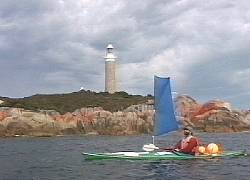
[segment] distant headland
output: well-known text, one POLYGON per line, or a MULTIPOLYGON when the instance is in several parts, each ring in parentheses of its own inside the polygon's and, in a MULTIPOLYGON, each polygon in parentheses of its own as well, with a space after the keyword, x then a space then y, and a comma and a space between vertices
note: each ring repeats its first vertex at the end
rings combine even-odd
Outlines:
MULTIPOLYGON (((38 94, 33 96, 21 98, 16 98, 0 97, 0 137, 25 136, 49 136, 79 134, 110 135, 121 135, 144 134, 152 133, 153 129, 154 113, 154 104, 152 95, 143 96, 139 95, 130 95, 125 92, 116 92, 112 94, 105 92, 98 93, 91 91, 80 90, 82 91, 65 94, 50 94, 46 95, 38 94)), ((236 110, 227 102, 220 100, 212 100, 204 104, 201 104, 191 97, 186 95, 180 95, 174 99, 177 112, 177 116, 183 125, 192 125, 197 131, 214 132, 237 132, 250 130, 250 110, 236 110)))

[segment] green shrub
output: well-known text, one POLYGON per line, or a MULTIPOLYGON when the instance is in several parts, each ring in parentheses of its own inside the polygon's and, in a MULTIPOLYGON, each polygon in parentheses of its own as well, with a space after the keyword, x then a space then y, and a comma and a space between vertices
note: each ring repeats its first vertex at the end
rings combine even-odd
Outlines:
POLYGON ((72 112, 77 109, 84 107, 101 107, 106 110, 113 112, 124 109, 132 105, 146 102, 150 97, 146 96, 146 97, 139 95, 130 95, 125 92, 117 92, 113 94, 110 94, 106 92, 100 92, 98 93, 90 91, 80 90, 82 91, 65 94, 49 94, 47 95, 43 94, 39 94, 28 97, 20 98, 12 98, 0 97, 5 103, 0 104, 1 107, 14 107, 27 109, 32 110, 53 110, 57 111, 62 114, 68 112, 72 112))

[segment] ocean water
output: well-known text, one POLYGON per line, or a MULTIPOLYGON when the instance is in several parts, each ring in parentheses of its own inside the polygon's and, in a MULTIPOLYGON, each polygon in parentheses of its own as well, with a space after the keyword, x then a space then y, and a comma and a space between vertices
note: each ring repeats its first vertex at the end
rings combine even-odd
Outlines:
MULTIPOLYGON (((140 151, 143 145, 151 142, 151 136, 144 135, 142 136, 70 136, 60 137, 38 138, 25 137, 11 138, 0 138, 0 180, 50 180, 97 179, 110 179, 108 180, 117 179, 121 180, 126 179, 137 179, 141 180, 148 179, 154 179, 158 180, 165 179, 190 179, 229 180, 231 179, 250 180, 250 157, 201 160, 173 161, 138 161, 116 160, 85 161, 84 157, 80 152, 105 152, 128 151, 140 151)), ((204 143, 214 142, 223 144, 225 149, 232 150, 245 150, 250 151, 250 133, 216 134, 211 134, 201 133, 196 135, 201 138, 204 143)), ((181 137, 181 133, 176 133, 169 135, 156 138, 155 143, 160 147, 168 147, 178 141, 181 137)))

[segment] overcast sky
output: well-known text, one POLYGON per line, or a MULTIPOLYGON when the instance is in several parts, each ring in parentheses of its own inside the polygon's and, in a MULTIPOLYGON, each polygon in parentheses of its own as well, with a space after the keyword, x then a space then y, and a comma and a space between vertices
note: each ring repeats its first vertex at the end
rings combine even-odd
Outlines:
POLYGON ((214 99, 221 99, 232 103, 235 108, 250 109, 250 0, 244 0, 145 0, 141 1, 131 0, 6 0, 0 0, 0 96, 15 97, 21 97, 33 95, 39 93, 65 93, 77 91, 82 87, 87 90, 104 91, 104 61, 105 49, 108 43, 112 43, 118 59, 119 90, 126 91, 131 94, 153 94, 153 75, 172 77, 173 90, 181 94, 188 94, 200 102, 204 102, 214 99))

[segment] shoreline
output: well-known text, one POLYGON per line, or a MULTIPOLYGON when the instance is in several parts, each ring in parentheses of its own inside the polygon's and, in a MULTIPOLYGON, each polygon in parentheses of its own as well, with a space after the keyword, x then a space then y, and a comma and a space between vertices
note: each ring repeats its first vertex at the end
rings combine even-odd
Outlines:
MULTIPOLYGON (((120 135, 102 134, 94 134, 90 133, 88 134, 74 134, 56 135, 22 135, 17 135, 19 134, 14 135, 0 136, 0 139, 15 138, 47 138, 64 137, 71 137, 75 136, 84 137, 92 137, 105 136, 120 137, 139 136, 147 136, 145 135, 151 136, 151 134, 134 134, 120 135)), ((196 131, 195 134, 204 134, 202 133, 209 134, 242 134, 249 133, 250 135, 250 129, 249 131, 245 131, 229 132, 212 132, 196 131)))

